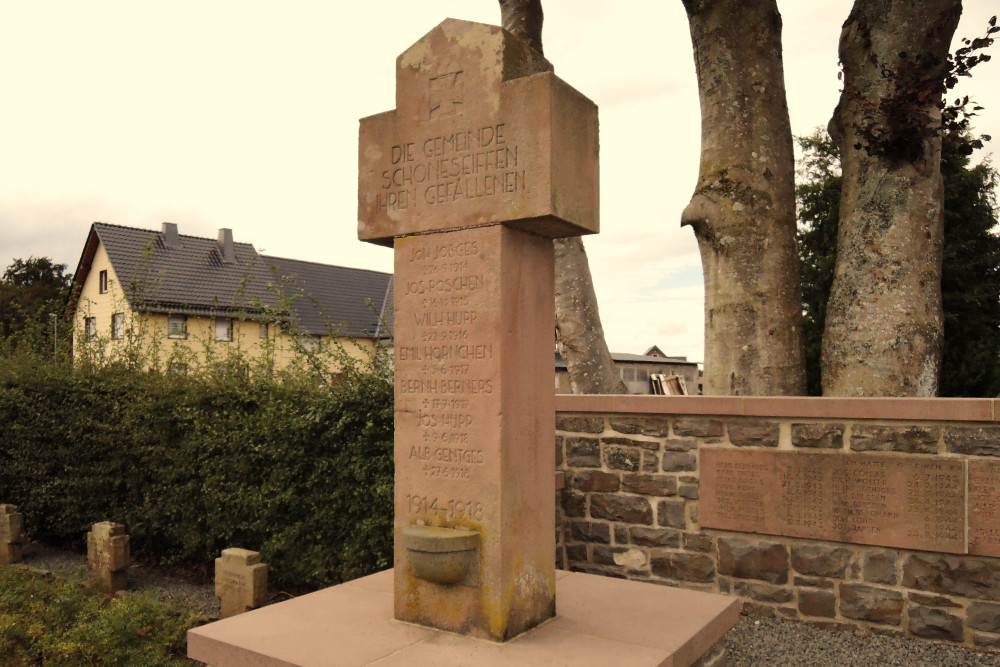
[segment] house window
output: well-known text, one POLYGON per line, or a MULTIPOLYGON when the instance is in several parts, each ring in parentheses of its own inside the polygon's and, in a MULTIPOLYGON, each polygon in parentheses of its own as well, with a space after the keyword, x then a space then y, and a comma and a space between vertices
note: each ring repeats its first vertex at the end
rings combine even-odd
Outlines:
POLYGON ((187 316, 182 314, 172 314, 168 316, 168 338, 187 338, 187 316))
POLYGON ((173 374, 180 375, 187 375, 187 364, 180 362, 170 362, 168 365, 168 372, 173 374))
POLYGON ((85 331, 87 340, 97 338, 97 322, 96 317, 85 317, 85 331))
POLYGON ((319 343, 319 336, 304 335, 298 337, 297 341, 302 350, 308 353, 314 352, 318 349, 319 343))
POLYGON ((215 318, 215 341, 233 341, 233 323, 231 318, 215 318))
POLYGON ((99 273, 99 293, 103 294, 108 292, 108 270, 101 270, 99 273))
POLYGON ((260 338, 267 338, 269 331, 269 323, 265 322, 261 322, 260 325, 259 334, 260 338))
POLYGON ((124 313, 113 313, 111 320, 112 337, 116 339, 124 338, 124 313))

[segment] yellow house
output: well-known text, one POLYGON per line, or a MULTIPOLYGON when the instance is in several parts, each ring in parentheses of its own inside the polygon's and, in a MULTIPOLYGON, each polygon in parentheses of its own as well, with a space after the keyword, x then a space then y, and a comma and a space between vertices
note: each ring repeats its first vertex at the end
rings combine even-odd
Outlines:
POLYGON ((230 229, 220 229, 217 239, 180 235, 175 223, 163 223, 160 232, 95 222, 91 227, 74 278, 79 290, 74 306, 74 359, 87 355, 99 362, 120 360, 180 372, 193 371, 211 362, 234 361, 245 371, 258 364, 265 368, 280 369, 335 340, 356 357, 375 346, 375 341, 391 341, 392 274, 259 255, 250 243, 235 243, 230 229))

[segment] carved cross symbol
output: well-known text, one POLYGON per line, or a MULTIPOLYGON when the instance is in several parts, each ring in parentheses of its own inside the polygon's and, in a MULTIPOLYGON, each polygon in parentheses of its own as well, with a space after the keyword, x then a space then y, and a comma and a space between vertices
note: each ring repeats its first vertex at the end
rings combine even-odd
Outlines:
POLYGON ((461 70, 429 78, 429 119, 434 120, 442 117, 460 114, 464 98, 464 84, 461 70))

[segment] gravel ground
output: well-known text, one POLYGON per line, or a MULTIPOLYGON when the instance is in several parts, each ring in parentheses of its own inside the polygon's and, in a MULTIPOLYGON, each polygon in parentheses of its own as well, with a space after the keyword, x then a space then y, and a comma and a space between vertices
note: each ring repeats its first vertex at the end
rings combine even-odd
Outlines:
MULTIPOLYGON (((159 598, 172 605, 186 607, 206 620, 219 618, 220 602, 216 597, 212 583, 199 583, 191 581, 191 576, 182 577, 168 569, 152 567, 139 563, 129 568, 128 591, 153 591, 159 598)), ((23 561, 26 566, 82 580, 86 577, 86 553, 65 549, 61 549, 29 542, 25 545, 23 561)))
POLYGON ((737 625, 725 637, 730 664, 734 666, 764 665, 860 667, 905 666, 949 667, 1000 666, 1000 655, 922 640, 884 636, 871 633, 824 630, 793 621, 742 616, 737 625))
MULTIPOLYGON (((731 666, 778 666, 885 667, 896 666, 959 667, 1000 666, 1000 654, 982 652, 934 642, 864 633, 825 630, 787 620, 743 616, 725 640, 731 666)), ((170 604, 187 607, 207 620, 219 618, 219 603, 211 583, 198 583, 190 573, 183 577, 178 571, 136 564, 130 569, 129 590, 155 591, 159 597, 170 604)), ((28 543, 24 551, 24 565, 82 580, 86 577, 86 556, 81 552, 28 543)), ((288 594, 277 592, 268 602, 275 602, 289 598, 288 594)))

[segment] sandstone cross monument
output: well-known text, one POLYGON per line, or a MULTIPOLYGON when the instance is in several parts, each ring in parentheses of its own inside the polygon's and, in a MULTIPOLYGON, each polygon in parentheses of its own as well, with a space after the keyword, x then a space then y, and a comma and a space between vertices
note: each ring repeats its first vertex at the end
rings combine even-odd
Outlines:
POLYGON ((556 77, 543 57, 500 28, 448 19, 397 58, 396 110, 361 120, 359 159, 359 238, 395 247, 395 618, 494 640, 507 640, 555 614, 554 528, 553 255, 551 238, 598 231, 598 147, 596 106, 556 77))

